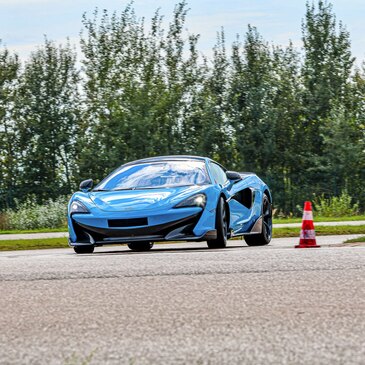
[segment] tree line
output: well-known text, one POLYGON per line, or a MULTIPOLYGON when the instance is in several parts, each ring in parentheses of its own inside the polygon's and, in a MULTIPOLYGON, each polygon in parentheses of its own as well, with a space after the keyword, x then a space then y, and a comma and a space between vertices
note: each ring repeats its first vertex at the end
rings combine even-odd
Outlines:
POLYGON ((350 48, 350 36, 344 25, 337 21, 331 3, 320 0, 316 4, 308 3, 302 25, 303 50, 273 45, 264 40, 256 28, 249 25, 245 34, 238 37, 231 45, 226 44, 224 30, 218 31, 217 42, 209 59, 198 50, 199 36, 184 30, 188 7, 184 0, 176 5, 171 22, 167 26, 158 10, 149 22, 136 16, 132 3, 119 12, 95 11, 90 18, 85 15, 82 20, 80 61, 71 44, 57 45, 48 39, 24 62, 3 46, 0 50, 0 210, 25 200, 31 194, 41 201, 72 193, 82 179, 91 178, 98 180, 124 162, 149 156, 172 154, 189 154, 209 156, 233 170, 255 172, 267 182, 273 191, 275 206, 285 213, 296 212, 303 201, 317 195, 335 196, 346 190, 365 209, 364 183, 365 177, 365 67, 356 66, 350 48))

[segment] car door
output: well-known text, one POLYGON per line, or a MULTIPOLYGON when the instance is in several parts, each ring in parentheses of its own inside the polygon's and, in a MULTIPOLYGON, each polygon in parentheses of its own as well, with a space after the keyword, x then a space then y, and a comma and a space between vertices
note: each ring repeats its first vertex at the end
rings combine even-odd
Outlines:
POLYGON ((241 183, 239 182, 235 184, 229 181, 223 168, 219 165, 211 161, 210 166, 210 170, 216 183, 221 187, 229 205, 230 217, 230 227, 233 231, 237 231, 241 229, 246 221, 243 219, 249 215, 249 209, 243 205, 240 199, 240 192, 243 188, 241 183))
POLYGON ((230 198, 228 202, 230 210, 231 222, 230 226, 232 230, 235 234, 243 233, 247 231, 252 224, 252 220, 253 212, 254 202, 256 198, 256 190, 250 183, 251 178, 247 177, 242 180, 231 185, 230 189, 230 198))

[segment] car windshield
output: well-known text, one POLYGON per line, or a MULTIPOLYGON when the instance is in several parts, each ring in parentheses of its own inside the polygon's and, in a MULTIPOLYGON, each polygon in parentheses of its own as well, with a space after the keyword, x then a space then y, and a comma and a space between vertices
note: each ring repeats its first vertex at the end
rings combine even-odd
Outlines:
POLYGON ((166 161, 145 163, 123 166, 115 171, 95 187, 94 191, 127 190, 170 187, 174 187, 192 185, 200 185, 209 184, 210 180, 206 170, 205 161, 198 161, 184 160, 182 161, 166 161))

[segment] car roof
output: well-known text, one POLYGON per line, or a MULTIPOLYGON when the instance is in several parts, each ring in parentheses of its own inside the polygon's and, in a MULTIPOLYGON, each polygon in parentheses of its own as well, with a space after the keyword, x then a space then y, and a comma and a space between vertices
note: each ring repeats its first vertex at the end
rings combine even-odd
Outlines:
POLYGON ((158 156, 141 159, 133 161, 131 161, 121 166, 125 166, 137 164, 154 162, 165 161, 187 161, 191 160, 206 161, 210 161, 215 163, 221 167, 224 171, 228 171, 227 170, 224 166, 208 157, 205 157, 193 155, 168 155, 166 156, 158 156))
POLYGON ((169 155, 167 156, 158 156, 142 159, 137 160, 126 163, 125 165, 134 164, 145 163, 150 162, 167 161, 188 160, 202 160, 200 161, 211 160, 208 158, 199 156, 189 155, 169 155))

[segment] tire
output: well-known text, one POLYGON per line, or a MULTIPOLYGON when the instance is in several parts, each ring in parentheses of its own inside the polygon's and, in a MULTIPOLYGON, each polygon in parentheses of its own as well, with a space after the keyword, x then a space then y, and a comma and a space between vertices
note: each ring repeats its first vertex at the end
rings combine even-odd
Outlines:
POLYGON ((94 246, 90 245, 86 245, 82 246, 74 246, 74 249, 75 253, 80 254, 89 254, 93 253, 94 249, 94 246))
POLYGON ((133 251, 137 251, 140 252, 145 251, 149 251, 153 246, 153 242, 147 242, 141 241, 143 242, 134 242, 128 243, 128 247, 133 251))
POLYGON ((269 244, 271 240, 272 236, 272 206, 268 197, 265 193, 262 202, 262 217, 263 221, 262 228, 262 232, 258 234, 246 235, 245 234, 244 239, 249 246, 261 246, 269 244))
POLYGON ((228 223, 227 214, 227 210, 225 206, 225 202, 223 198, 221 197, 220 196, 216 210, 216 222, 217 238, 213 240, 209 240, 208 239, 207 244, 209 248, 225 248, 227 243, 228 223))

